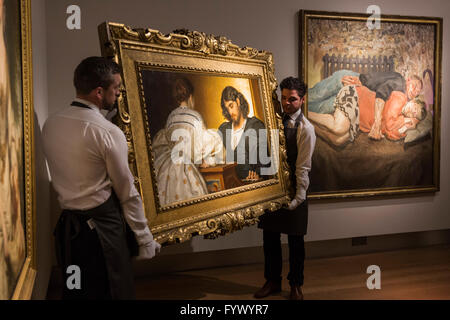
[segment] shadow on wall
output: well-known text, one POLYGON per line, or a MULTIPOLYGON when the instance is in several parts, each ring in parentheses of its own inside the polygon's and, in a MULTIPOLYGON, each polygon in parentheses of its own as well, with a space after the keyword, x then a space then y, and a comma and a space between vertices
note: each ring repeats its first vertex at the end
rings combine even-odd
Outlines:
POLYGON ((42 136, 37 116, 35 112, 34 117, 34 141, 35 147, 34 154, 35 176, 35 197, 36 205, 35 209, 36 217, 35 215, 36 227, 35 231, 36 251, 36 262, 37 274, 32 299, 45 299, 52 268, 56 263, 53 235, 53 230, 56 223, 57 215, 59 207, 55 193, 52 189, 47 168, 45 156, 43 150, 42 136))

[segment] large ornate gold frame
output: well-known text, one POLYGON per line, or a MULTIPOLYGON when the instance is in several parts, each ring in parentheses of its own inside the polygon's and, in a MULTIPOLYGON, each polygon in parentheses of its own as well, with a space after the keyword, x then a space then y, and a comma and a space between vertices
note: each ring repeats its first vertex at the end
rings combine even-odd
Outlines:
POLYGON ((34 129, 33 114, 32 73, 32 53, 31 30, 31 0, 20 0, 20 17, 21 49, 22 71, 23 122, 24 152, 24 160, 23 164, 24 172, 24 200, 26 243, 26 257, 14 291, 12 297, 13 300, 24 299, 30 299, 32 294, 33 289, 36 276, 36 256, 35 252, 36 248, 35 235, 35 185, 34 154, 34 129))
POLYGON ((118 23, 104 23, 99 26, 99 33, 102 55, 115 60, 122 68, 123 87, 122 94, 118 101, 118 115, 115 121, 125 133, 129 148, 129 163, 136 180, 136 185, 142 196, 149 225, 155 239, 161 243, 173 243, 187 241, 194 235, 202 235, 206 238, 214 238, 256 223, 259 216, 267 210, 274 211, 288 201, 289 183, 283 132, 279 130, 276 137, 269 133, 269 144, 279 135, 280 151, 278 173, 271 179, 245 186, 226 190, 203 197, 165 207, 161 207, 154 191, 156 186, 152 166, 152 156, 148 151, 151 146, 151 139, 142 110, 146 107, 142 92, 142 80, 140 76, 140 70, 145 67, 159 68, 187 72, 201 72, 213 75, 247 76, 258 77, 261 89, 266 129, 281 129, 281 117, 276 113, 279 109, 275 90, 277 86, 274 74, 273 59, 271 53, 250 48, 240 48, 224 37, 215 36, 196 31, 178 30, 166 36, 154 29, 134 29, 118 23))

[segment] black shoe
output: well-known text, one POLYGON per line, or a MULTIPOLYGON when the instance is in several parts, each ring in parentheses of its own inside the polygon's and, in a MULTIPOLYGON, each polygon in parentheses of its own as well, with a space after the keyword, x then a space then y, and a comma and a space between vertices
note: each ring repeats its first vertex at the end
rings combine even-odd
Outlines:
POLYGON ((281 283, 279 282, 268 280, 261 289, 258 290, 254 295, 255 298, 258 299, 266 297, 274 293, 282 292, 281 291, 281 283))

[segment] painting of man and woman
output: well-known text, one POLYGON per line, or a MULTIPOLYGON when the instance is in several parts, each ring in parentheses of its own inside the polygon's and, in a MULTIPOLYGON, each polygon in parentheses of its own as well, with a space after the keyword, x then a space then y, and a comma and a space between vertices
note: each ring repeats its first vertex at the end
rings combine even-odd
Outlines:
POLYGON ((275 173, 269 171, 270 163, 264 113, 262 106, 260 87, 258 78, 248 78, 146 69, 142 71, 143 93, 146 106, 145 110, 148 130, 151 138, 151 151, 159 205, 165 206, 198 198, 210 194, 266 180, 275 173))

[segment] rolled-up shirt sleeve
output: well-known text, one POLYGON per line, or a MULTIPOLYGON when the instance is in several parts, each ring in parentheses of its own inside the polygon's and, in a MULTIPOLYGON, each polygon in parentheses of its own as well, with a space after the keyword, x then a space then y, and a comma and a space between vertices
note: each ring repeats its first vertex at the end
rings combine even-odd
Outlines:
POLYGON ((316 137, 314 127, 305 118, 300 124, 298 128, 297 135, 297 143, 298 153, 296 163, 296 193, 295 197, 298 201, 303 202, 306 198, 306 193, 310 183, 309 177, 309 173, 311 169, 312 161, 312 155, 314 151, 316 141, 316 137))
POLYGON ((128 161, 128 148, 125 136, 120 129, 107 131, 105 138, 105 158, 108 176, 111 180, 113 189, 120 201, 125 219, 135 234, 139 245, 144 245, 149 243, 154 239, 148 227, 140 195, 136 189, 134 183, 134 178, 129 168, 128 161))

